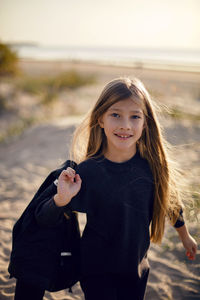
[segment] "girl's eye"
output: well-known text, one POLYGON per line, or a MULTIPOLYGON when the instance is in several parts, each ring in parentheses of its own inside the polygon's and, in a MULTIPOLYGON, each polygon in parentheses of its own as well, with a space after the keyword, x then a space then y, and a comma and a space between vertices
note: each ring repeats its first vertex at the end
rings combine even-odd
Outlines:
POLYGON ((119 118, 119 114, 115 113, 113 113, 110 115, 116 118, 119 118))
POLYGON ((132 118, 135 119, 139 119, 141 117, 137 115, 133 115, 132 118))

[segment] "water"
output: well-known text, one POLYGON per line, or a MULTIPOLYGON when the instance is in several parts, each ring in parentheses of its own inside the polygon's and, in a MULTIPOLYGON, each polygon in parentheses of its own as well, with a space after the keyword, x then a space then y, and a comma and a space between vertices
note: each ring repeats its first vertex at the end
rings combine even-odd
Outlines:
POLYGON ((46 60, 68 60, 79 61, 94 62, 104 64, 120 65, 125 66, 157 68, 174 69, 186 70, 200 72, 200 50, 190 50, 178 49, 174 50, 170 49, 133 48, 107 47, 66 47, 23 45, 14 45, 13 47, 17 52, 20 58, 46 60))

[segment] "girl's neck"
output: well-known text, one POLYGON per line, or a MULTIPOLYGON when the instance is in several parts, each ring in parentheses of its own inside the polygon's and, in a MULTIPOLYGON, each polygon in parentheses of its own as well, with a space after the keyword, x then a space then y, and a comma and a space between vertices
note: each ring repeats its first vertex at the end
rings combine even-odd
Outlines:
POLYGON ((136 153, 136 148, 135 151, 134 151, 130 153, 116 153, 112 152, 112 153, 108 151, 105 152, 104 157, 111 161, 119 163, 122 163, 131 159, 136 153))

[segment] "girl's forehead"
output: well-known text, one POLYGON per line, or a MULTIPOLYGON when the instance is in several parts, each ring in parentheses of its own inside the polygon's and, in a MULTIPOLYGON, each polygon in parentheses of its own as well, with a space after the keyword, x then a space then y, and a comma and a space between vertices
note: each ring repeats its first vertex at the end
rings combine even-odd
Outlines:
POLYGON ((143 112, 142 105, 138 99, 135 99, 129 98, 127 99, 121 100, 111 105, 108 110, 118 109, 119 110, 133 111, 137 110, 138 111, 143 112))

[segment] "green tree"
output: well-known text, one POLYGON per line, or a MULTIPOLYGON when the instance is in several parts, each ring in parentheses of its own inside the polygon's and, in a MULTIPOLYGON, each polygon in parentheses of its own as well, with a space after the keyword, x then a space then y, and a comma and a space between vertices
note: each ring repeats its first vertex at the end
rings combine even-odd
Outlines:
POLYGON ((17 72, 17 66, 18 58, 16 52, 15 52, 7 45, 1 42, 0 43, 0 76, 11 75, 15 75, 17 72))

